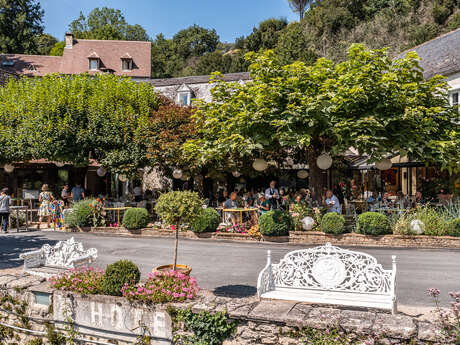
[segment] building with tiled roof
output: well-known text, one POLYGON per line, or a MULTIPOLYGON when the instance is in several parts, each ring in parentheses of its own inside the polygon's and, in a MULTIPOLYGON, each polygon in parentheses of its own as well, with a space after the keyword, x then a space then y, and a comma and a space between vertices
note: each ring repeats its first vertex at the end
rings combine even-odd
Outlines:
POLYGON ((76 74, 87 73, 92 74, 104 72, 120 76, 128 76, 141 79, 150 78, 151 70, 151 42, 131 41, 101 40, 91 40, 75 39, 72 34, 68 33, 65 40, 66 44, 62 56, 48 56, 13 54, 0 54, 0 67, 7 71, 34 77, 38 77, 53 73, 72 74, 76 74))
POLYGON ((398 56, 402 57, 410 51, 415 51, 421 59, 420 64, 424 71, 424 77, 429 78, 435 75, 441 75, 445 76, 450 87, 449 93, 451 104, 458 105, 460 96, 460 28, 459 28, 406 51, 398 56))

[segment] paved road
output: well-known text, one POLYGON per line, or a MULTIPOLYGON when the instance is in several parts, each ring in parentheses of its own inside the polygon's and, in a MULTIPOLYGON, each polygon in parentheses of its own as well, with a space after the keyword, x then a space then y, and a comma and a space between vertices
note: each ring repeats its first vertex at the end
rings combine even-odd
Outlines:
MULTIPOLYGON (((272 250, 274 262, 278 261, 287 252, 304 247, 303 245, 254 243, 243 243, 203 240, 192 240, 180 239, 179 263, 185 263, 193 267, 192 275, 196 276, 201 287, 213 290, 218 294, 252 295, 256 293, 256 282, 258 273, 265 264, 267 248, 272 250)), ((87 247, 96 247, 99 252, 97 265, 102 267, 119 259, 131 259, 139 266, 144 276, 154 267, 172 262, 173 239, 165 238, 125 238, 79 233, 30 232, 17 234, 0 235, 0 268, 20 267, 23 263, 17 258, 21 252, 39 247, 45 243, 52 243, 73 236, 87 247)), ((387 268, 391 268, 391 255, 396 254, 398 258, 397 294, 399 304, 407 306, 432 306, 432 301, 426 294, 426 289, 437 286, 442 292, 442 304, 447 305, 449 301, 448 292, 460 290, 460 250, 401 249, 361 248, 360 250, 372 255, 387 268)))

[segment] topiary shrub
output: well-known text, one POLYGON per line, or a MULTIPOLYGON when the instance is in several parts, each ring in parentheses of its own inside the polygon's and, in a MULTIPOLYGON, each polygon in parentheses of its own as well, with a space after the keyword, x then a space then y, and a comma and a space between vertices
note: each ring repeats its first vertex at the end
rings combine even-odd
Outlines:
POLYGON ((291 216, 287 212, 279 210, 272 210, 261 215, 259 219, 259 230, 262 235, 269 236, 284 236, 288 235, 293 226, 293 221, 291 216))
POLYGON ((85 199, 74 204, 73 207, 66 212, 64 218, 64 222, 67 226, 72 227, 78 227, 76 226, 84 227, 93 226, 93 208, 91 207, 95 201, 91 199, 85 199))
POLYGON ((122 225, 126 228, 132 230, 145 228, 149 222, 150 218, 148 211, 144 208, 130 208, 124 213, 122 221, 122 225))
POLYGON ((191 223, 191 230, 196 233, 215 232, 220 222, 220 218, 219 214, 215 209, 211 208, 206 208, 201 211, 199 216, 191 223))
POLYGON ((381 235, 390 233, 391 229, 390 222, 386 216, 377 212, 366 212, 358 216, 356 227, 356 232, 361 234, 374 235, 381 235))
POLYGON ((458 219, 451 220, 448 225, 448 235, 453 236, 459 237, 460 235, 460 218, 456 218, 458 219))
POLYGON ((128 260, 120 260, 116 262, 107 266, 107 267, 102 280, 102 289, 105 294, 113 296, 122 296, 121 289, 126 283, 130 285, 134 285, 138 283, 140 279, 141 274, 139 268, 132 261, 128 260))
POLYGON ((335 212, 327 212, 322 218, 321 223, 321 227, 322 231, 326 233, 339 234, 343 233, 346 231, 345 224, 345 220, 344 216, 335 212))

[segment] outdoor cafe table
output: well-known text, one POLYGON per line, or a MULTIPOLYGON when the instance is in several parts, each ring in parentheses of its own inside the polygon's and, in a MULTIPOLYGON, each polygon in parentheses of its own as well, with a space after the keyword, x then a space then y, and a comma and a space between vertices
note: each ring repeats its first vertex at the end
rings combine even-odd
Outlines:
POLYGON ((125 211, 128 209, 133 208, 131 207, 104 207, 104 211, 109 211, 113 212, 114 216, 113 219, 115 222, 115 213, 117 216, 117 224, 120 224, 120 211, 125 211))
POLYGON ((225 213, 227 212, 234 213, 238 213, 240 214, 241 224, 243 223, 243 213, 246 212, 254 212, 258 211, 258 208, 239 208, 225 209, 225 208, 221 211, 223 211, 223 217, 225 221, 225 213))

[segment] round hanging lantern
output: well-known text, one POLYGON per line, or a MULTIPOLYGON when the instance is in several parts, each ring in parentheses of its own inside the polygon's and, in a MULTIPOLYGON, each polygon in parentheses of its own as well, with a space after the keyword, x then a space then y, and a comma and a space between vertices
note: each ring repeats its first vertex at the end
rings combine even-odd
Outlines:
POLYGON ((184 180, 184 182, 189 180, 191 176, 190 174, 186 172, 185 174, 184 172, 180 178, 183 182, 184 180))
POLYGON ((13 165, 9 164, 5 164, 4 167, 3 167, 6 173, 12 173, 14 171, 15 167, 13 165))
POLYGON ((125 175, 121 174, 118 176, 119 181, 124 182, 128 181, 128 179, 125 175))
POLYGON ((106 175, 106 170, 104 168, 100 167, 99 167, 96 172, 99 177, 102 177, 106 175))
POLYGON ((297 177, 300 179, 306 179, 309 175, 307 171, 305 170, 299 170, 297 173, 297 177))
POLYGON ((390 159, 386 158, 385 158, 381 160, 376 162, 375 165, 377 169, 382 170, 387 170, 391 168, 392 167, 392 163, 390 159))
POLYGON ((55 162, 55 165, 60 168, 64 167, 65 163, 63 162, 55 162))
POLYGON ((320 169, 325 170, 329 169, 332 165, 332 159, 329 154, 325 153, 322 153, 317 159, 317 165, 320 169))
POLYGON ((255 170, 258 171, 262 171, 266 170, 268 166, 267 162, 263 159, 255 159, 252 165, 255 170))
POLYGON ((241 176, 241 173, 238 171, 233 171, 232 174, 235 178, 237 178, 241 176))
POLYGON ((183 173, 181 169, 174 169, 173 174, 172 174, 175 179, 180 179, 183 175, 183 173))

